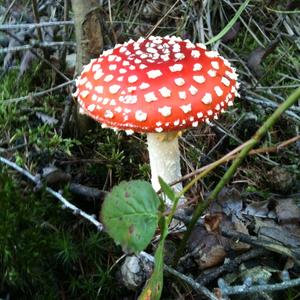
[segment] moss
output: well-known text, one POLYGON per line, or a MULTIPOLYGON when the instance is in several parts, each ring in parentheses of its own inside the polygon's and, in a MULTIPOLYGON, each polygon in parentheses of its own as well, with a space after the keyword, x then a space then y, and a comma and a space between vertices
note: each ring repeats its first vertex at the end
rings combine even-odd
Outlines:
POLYGON ((0 295, 10 294, 12 299, 59 299, 63 293, 68 299, 73 299, 73 296, 83 295, 79 299, 98 299, 97 292, 101 290, 99 294, 112 299, 118 295, 119 291, 111 288, 114 283, 113 275, 107 268, 107 258, 116 255, 115 248, 105 234, 97 233, 91 225, 87 225, 59 207, 54 200, 44 193, 33 194, 31 190, 23 190, 17 187, 15 183, 3 168, 0 172, 0 274, 0 295))

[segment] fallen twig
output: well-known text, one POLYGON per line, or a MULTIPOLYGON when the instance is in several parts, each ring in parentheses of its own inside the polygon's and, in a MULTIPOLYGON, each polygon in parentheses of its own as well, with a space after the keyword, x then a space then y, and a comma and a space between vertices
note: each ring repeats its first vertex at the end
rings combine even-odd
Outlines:
POLYGON ((99 200, 104 198, 104 197, 107 193, 106 191, 100 190, 96 188, 90 187, 80 184, 75 183, 71 183, 69 186, 69 190, 72 194, 83 197, 84 198, 95 200, 99 200))
POLYGON ((33 98, 42 96, 52 92, 63 88, 75 82, 74 80, 70 80, 59 85, 43 91, 34 93, 30 93, 29 95, 11 99, 4 100, 3 99, 2 104, 6 104, 17 103, 26 100, 33 99, 33 98))
MULTIPOLYGON (((228 286, 221 291, 222 295, 238 294, 245 293, 250 293, 266 291, 282 290, 293 286, 300 285, 300 278, 298 279, 291 280, 276 284, 268 285, 262 285, 249 287, 245 287, 245 285, 232 287, 228 286)), ((63 207, 71 210, 75 215, 79 215, 96 226, 99 231, 103 231, 104 229, 102 223, 95 219, 95 217, 86 213, 74 205, 72 204, 59 193, 48 187, 46 187, 45 190, 56 198, 61 202, 63 207)), ((164 268, 165 271, 179 278, 188 284, 196 291, 200 294, 205 295, 208 299, 213 300, 218 300, 218 298, 204 286, 193 279, 179 272, 172 268, 165 265, 164 268)), ((14 169, 29 179, 37 185, 40 181, 28 171, 20 167, 14 163, 0 156, 0 162, 1 162, 14 169)), ((139 254, 153 264, 154 262, 154 257, 143 251, 139 254)))
POLYGON ((31 29, 43 27, 59 26, 66 25, 74 25, 74 21, 70 20, 68 21, 61 21, 43 22, 37 23, 19 24, 6 24, 0 25, 0 30, 4 30, 4 31, 8 30, 25 29, 31 29))
MULTIPOLYGON (((248 100, 252 102, 266 107, 276 108, 281 104, 266 98, 266 97, 256 93, 256 92, 249 90, 246 92, 253 96, 245 95, 246 100, 248 100)), ((300 112, 300 107, 295 105, 296 106, 292 106, 287 110, 285 111, 293 112, 297 113, 300 112)), ((300 85, 298 84, 294 87, 296 88, 300 85)), ((300 119, 299 115, 297 115, 297 118, 300 119)), ((258 86, 257 88, 259 88, 258 86)))
POLYGON ((75 47, 76 45, 76 43, 72 42, 38 42, 40 43, 35 43, 26 45, 0 49, 0 54, 2 54, 10 52, 23 51, 30 50, 36 48, 49 48, 53 47, 70 46, 75 47))
MULTIPOLYGON (((170 184, 171 186, 195 176, 208 169, 213 170, 211 169, 213 166, 213 169, 220 165, 236 158, 238 154, 237 154, 245 145, 245 143, 244 143, 233 150, 218 160, 214 162, 200 168, 186 175, 175 181, 170 184)), ((300 135, 298 135, 290 139, 284 141, 272 147, 264 147, 256 149, 251 150, 248 155, 255 155, 261 153, 272 153, 277 152, 283 148, 288 146, 291 144, 296 142, 300 140, 300 135)))
MULTIPOLYGON (((96 226, 97 230, 102 231, 103 231, 103 225, 92 215, 90 215, 85 212, 71 203, 66 199, 58 192, 55 191, 49 187, 45 187, 45 190, 61 202, 63 208, 66 208, 71 210, 73 214, 82 216, 84 218, 96 226)), ((26 170, 20 167, 16 164, 0 156, 0 162, 1 162, 14 169, 37 185, 38 184, 40 183, 39 179, 26 170)))
POLYGON ((269 252, 262 248, 255 248, 257 249, 252 249, 236 257, 228 262, 225 263, 221 266, 206 270, 201 273, 196 280, 199 284, 206 285, 212 281, 216 279, 222 274, 225 272, 231 272, 235 270, 242 262, 255 258, 264 254, 269 253, 269 252))
POLYGON ((227 229, 226 230, 221 228, 220 232, 222 236, 243 242, 252 245, 258 246, 270 251, 273 252, 293 258, 294 262, 300 265, 300 251, 295 249, 290 249, 279 243, 270 241, 265 239, 259 239, 255 237, 247 235, 242 233, 227 229))
POLYGON ((179 1, 180 0, 176 0, 174 3, 164 15, 163 17, 158 20, 158 22, 157 22, 146 36, 146 38, 147 38, 153 34, 153 33, 161 23, 169 14, 175 7, 179 1))
MULTIPOLYGON (((204 286, 197 282, 193 279, 179 272, 172 268, 165 265, 164 266, 164 270, 187 283, 196 291, 200 294, 205 295, 208 299, 213 300, 218 300, 218 298, 204 286)), ((143 251, 139 254, 142 256, 147 259, 147 260, 153 264, 154 262, 154 257, 143 251)))
POLYGON ((237 156, 230 167, 221 179, 215 188, 210 195, 208 199, 208 204, 214 200, 215 200, 217 196, 222 189, 229 181, 232 177, 237 169, 241 164, 248 154, 253 148, 254 146, 258 144, 267 132, 277 121, 285 111, 295 103, 300 97, 300 88, 298 88, 276 109, 273 113, 262 125, 257 131, 253 137, 248 141, 241 151, 237 156))
MULTIPOLYGON (((222 297, 223 296, 228 295, 247 294, 263 292, 267 292, 276 291, 287 289, 296 286, 300 285, 300 278, 296 278, 298 279, 293 279, 274 284, 265 284, 249 286, 245 284, 244 285, 230 286, 226 285, 220 289, 222 297)), ((220 279, 220 281, 221 286, 223 282, 220 279)))
MULTIPOLYGON (((246 100, 250 101, 256 104, 261 105, 265 107, 277 108, 280 104, 277 103, 266 99, 262 100, 249 96, 245 96, 246 100)), ((300 116, 295 112, 291 110, 293 109, 288 109, 290 110, 285 111, 285 114, 291 118, 298 122, 300 122, 300 116)), ((296 112, 296 109, 295 110, 296 112)))

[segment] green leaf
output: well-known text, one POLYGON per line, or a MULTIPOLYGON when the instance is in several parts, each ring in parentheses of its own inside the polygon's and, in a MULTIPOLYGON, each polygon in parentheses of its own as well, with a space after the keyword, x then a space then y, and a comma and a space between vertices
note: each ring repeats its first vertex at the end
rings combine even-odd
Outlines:
POLYGON ((159 300, 160 298, 163 286, 163 279, 164 259, 163 261, 164 253, 164 243, 166 238, 168 234, 168 228, 166 218, 162 217, 160 221, 161 237, 157 248, 155 254, 154 270, 151 276, 139 297, 138 300, 159 300))
POLYGON ((223 37, 233 26, 236 22, 244 10, 247 6, 249 4, 250 0, 246 0, 240 7, 234 16, 229 22, 223 29, 223 30, 216 35, 217 36, 212 37, 209 41, 204 44, 207 45, 208 45, 213 43, 217 41, 223 37))
POLYGON ((135 180, 134 181, 122 182, 117 186, 113 188, 111 192, 106 197, 102 206, 101 217, 103 223, 109 235, 113 238, 116 243, 121 245, 124 251, 129 252, 139 252, 146 248, 153 236, 157 227, 158 221, 158 213, 159 199, 152 187, 147 181, 135 180))
POLYGON ((159 184, 160 182, 161 189, 166 196, 172 201, 174 202, 176 197, 175 193, 169 185, 160 177, 158 178, 159 180, 159 184))

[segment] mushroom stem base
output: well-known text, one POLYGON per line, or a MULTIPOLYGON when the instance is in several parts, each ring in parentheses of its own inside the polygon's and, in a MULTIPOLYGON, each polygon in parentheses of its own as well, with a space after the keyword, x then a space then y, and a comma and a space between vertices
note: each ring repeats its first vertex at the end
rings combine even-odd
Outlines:
MULTIPOLYGON (((168 133, 148 133, 147 136, 148 147, 150 163, 151 173, 151 179, 152 185, 155 191, 157 191, 161 188, 157 177, 161 177, 166 183, 170 183, 182 177, 181 173, 180 160, 180 155, 177 135, 174 135, 174 138, 170 139, 168 133)), ((173 190, 176 192, 182 191, 182 183, 179 183, 173 186, 173 190)), ((168 199, 166 199, 166 205, 171 206, 172 202, 168 199)))

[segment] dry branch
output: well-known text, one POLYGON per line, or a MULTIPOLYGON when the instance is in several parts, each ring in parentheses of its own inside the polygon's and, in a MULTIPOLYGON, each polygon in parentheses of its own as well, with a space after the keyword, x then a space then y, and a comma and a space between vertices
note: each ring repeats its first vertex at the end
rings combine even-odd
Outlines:
POLYGON ((43 96, 54 91, 61 89, 74 83, 75 82, 74 80, 70 80, 59 85, 43 91, 34 93, 30 93, 29 95, 11 99, 3 100, 2 104, 9 104, 16 103, 27 100, 37 97, 43 96))
MULTIPOLYGON (((278 291, 283 290, 300 285, 300 278, 296 278, 298 279, 293 279, 274 284, 263 284, 259 285, 247 286, 246 284, 237 286, 226 286, 221 289, 221 294, 222 296, 231 295, 244 294, 248 294, 264 292, 278 291)), ((222 281, 220 283, 222 286, 222 281)))
POLYGON ((53 47, 70 46, 75 47, 77 43, 65 41, 67 42, 47 42, 35 43, 21 46, 4 48, 0 49, 0 54, 2 54, 10 52, 23 51, 30 50, 36 48, 49 48, 53 47))
POLYGON ((272 242, 268 240, 264 239, 259 239, 255 237, 247 235, 242 233, 227 229, 226 230, 221 228, 221 229, 220 233, 225 237, 233 239, 237 241, 238 241, 259 247, 263 248, 272 252, 276 253, 290 257, 299 265, 300 265, 300 251, 296 249, 290 248, 287 247, 277 242, 272 242))
MULTIPOLYGON (((91 215, 88 214, 71 203, 66 199, 58 192, 49 187, 45 187, 45 190, 61 202, 63 208, 65 208, 71 210, 73 214, 82 216, 84 218, 90 222, 94 225, 95 225, 98 230, 101 231, 103 230, 103 226, 100 222, 96 220, 95 216, 91 215)), ((40 180, 29 172, 16 164, 0 156, 0 162, 14 169, 24 176, 37 185, 41 184, 40 183, 40 180)))
MULTIPOLYGON (((236 158, 238 154, 237 153, 247 144, 245 143, 244 143, 233 150, 218 160, 214 162, 204 166, 190 173, 171 183, 170 185, 174 185, 179 182, 189 179, 203 172, 208 169, 213 170, 211 169, 213 166, 213 169, 222 164, 232 160, 236 158)), ((280 151, 281 149, 290 145, 291 144, 296 142, 300 140, 300 135, 298 135, 290 139, 284 141, 272 147, 264 147, 252 150, 249 153, 249 155, 255 155, 263 153, 272 153, 280 151)))
POLYGON ((12 30, 23 29, 31 29, 45 27, 59 26, 66 25, 74 25, 74 21, 70 20, 71 21, 60 21, 42 22, 38 23, 18 24, 6 24, 0 25, 0 31, 12 30))
POLYGON ((263 255, 269 252, 262 248, 258 248, 256 249, 252 249, 247 252, 240 255, 233 259, 228 262, 225 263, 221 266, 216 267, 211 269, 205 270, 200 274, 196 280, 199 284, 206 285, 216 279, 222 274, 226 272, 231 272, 235 269, 243 262, 263 255))

